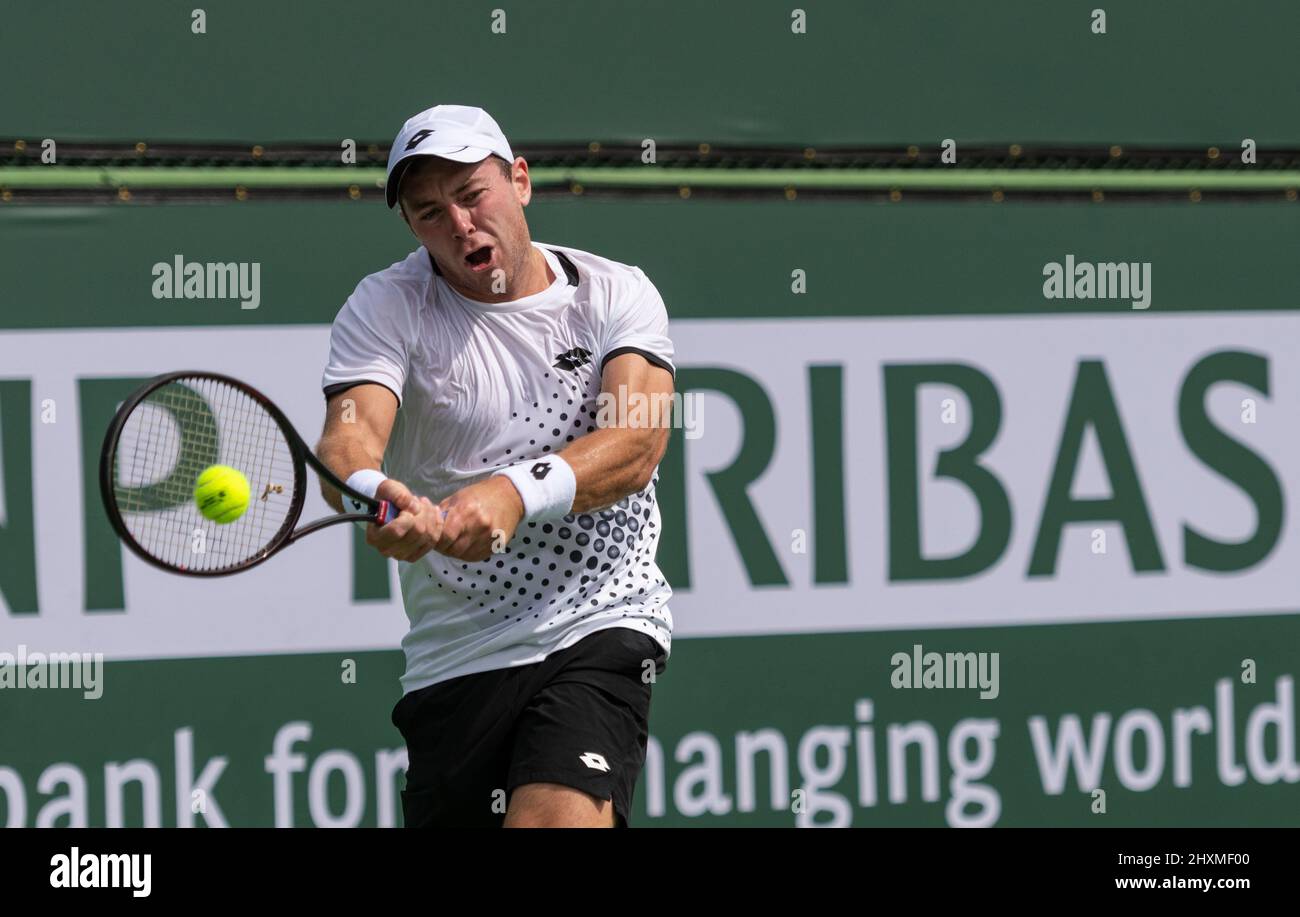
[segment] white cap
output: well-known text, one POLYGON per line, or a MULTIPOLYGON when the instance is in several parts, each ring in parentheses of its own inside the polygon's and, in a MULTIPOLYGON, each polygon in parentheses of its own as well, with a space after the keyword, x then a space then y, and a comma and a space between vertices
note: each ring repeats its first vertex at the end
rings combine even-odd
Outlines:
POLYGON ((481 108, 456 105, 438 105, 421 112, 407 120, 397 135, 389 153, 386 184, 386 199, 389 209, 395 205, 401 177, 411 158, 419 156, 435 156, 463 163, 479 162, 493 153, 511 164, 515 158, 505 137, 494 119, 481 108))

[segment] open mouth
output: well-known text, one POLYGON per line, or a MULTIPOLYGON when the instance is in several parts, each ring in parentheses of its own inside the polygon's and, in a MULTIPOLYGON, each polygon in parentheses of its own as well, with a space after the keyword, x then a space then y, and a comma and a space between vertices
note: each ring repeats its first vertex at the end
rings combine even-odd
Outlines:
POLYGON ((492 246, 484 246, 468 254, 465 259, 466 263, 473 269, 477 270, 486 267, 491 260, 493 251, 492 246))

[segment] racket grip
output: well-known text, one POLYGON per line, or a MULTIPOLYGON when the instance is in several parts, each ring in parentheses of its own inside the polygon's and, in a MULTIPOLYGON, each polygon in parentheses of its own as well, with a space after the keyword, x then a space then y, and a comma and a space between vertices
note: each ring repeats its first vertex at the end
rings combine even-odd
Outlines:
POLYGON ((381 526, 395 519, 401 512, 387 500, 381 500, 375 515, 375 522, 381 526))

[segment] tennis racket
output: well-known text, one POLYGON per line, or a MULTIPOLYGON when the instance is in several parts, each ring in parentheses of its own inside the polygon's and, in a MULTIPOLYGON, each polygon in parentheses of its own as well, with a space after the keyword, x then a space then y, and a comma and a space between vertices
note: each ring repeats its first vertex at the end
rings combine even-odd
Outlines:
POLYGON ((385 523, 397 515, 396 508, 348 488, 314 455, 283 414, 266 396, 244 383, 226 376, 200 371, 180 371, 157 376, 128 396, 114 417, 106 434, 100 460, 100 487, 104 505, 114 529, 131 550, 150 564, 176 573, 195 576, 227 575, 252 568, 309 533, 343 522, 385 523), (238 519, 221 525, 202 516, 193 494, 198 476, 212 465, 228 465, 240 471, 249 483, 248 507, 238 519), (307 465, 344 495, 357 511, 322 518, 295 529, 304 507, 308 484, 307 465))

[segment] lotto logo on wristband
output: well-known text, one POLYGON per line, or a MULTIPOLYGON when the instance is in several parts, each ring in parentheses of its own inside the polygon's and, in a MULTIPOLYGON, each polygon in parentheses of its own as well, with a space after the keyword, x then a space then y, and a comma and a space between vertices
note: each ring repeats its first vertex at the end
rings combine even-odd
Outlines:
POLYGON ((519 493, 524 509, 523 522, 531 522, 542 519, 559 518, 570 512, 576 495, 576 480, 572 469, 562 456, 551 456, 543 460, 538 460, 528 467, 523 464, 513 465, 495 473, 510 479, 519 493))

